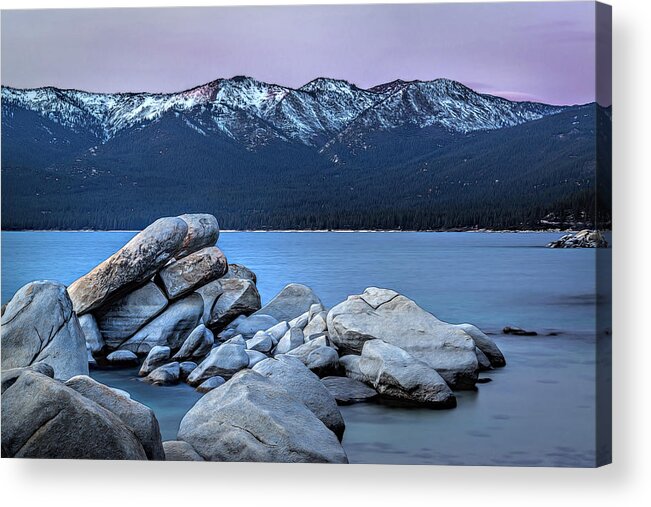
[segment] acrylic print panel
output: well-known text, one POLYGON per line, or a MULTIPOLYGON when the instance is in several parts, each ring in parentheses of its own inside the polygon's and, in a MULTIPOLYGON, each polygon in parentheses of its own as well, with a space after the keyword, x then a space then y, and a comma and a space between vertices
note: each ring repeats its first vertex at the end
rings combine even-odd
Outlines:
POLYGON ((592 2, 367 5, 2 11, 2 457, 589 467, 610 463, 610 154, 610 7, 592 2))

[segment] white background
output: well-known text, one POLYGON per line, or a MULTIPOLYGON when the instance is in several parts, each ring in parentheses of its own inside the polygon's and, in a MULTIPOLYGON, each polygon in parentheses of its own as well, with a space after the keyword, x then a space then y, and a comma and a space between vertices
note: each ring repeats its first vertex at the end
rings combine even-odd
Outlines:
MULTIPOLYGON (((649 204, 651 200, 649 152, 650 94, 651 29, 650 2, 643 0, 613 0, 614 90, 614 189, 613 279, 614 295, 614 464, 597 470, 476 467, 410 466, 365 466, 232 464, 212 463, 155 463, 12 460, 0 460, 0 501, 5 505, 70 506, 88 504, 95 506, 157 505, 292 505, 327 506, 387 504, 406 506, 416 502, 426 506, 448 503, 462 507, 477 505, 524 506, 603 506, 650 505, 651 500, 650 391, 651 299, 649 295, 649 204)), ((19 1, 0 0, 1 8, 144 6, 171 6, 184 4, 178 1, 19 1)), ((191 5, 238 4, 234 2, 194 0, 191 5)), ((259 0, 250 4, 301 3, 289 0, 278 2, 259 0)), ((374 2, 322 2, 318 3, 370 3, 374 2)))

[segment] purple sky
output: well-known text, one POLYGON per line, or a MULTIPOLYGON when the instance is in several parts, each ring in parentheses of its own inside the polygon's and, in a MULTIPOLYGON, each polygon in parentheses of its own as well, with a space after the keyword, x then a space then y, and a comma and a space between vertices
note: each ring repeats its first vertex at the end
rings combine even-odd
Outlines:
POLYGON ((545 3, 514 3, 253 7, 2 11, 2 84, 19 87, 55 86, 93 91, 178 91, 219 78, 245 74, 263 81, 298 87, 318 76, 346 79, 364 88, 399 78, 428 80, 440 77, 455 79, 479 91, 518 100, 534 100, 557 104, 587 103, 595 100, 595 8, 592 2, 553 2, 545 3))

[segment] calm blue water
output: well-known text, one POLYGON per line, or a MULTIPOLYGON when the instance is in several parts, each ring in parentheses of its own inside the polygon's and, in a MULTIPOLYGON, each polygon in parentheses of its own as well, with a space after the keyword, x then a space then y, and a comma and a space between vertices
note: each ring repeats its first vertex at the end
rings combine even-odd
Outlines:
MULTIPOLYGON (((589 466, 594 462, 595 435, 594 406, 595 251, 590 249, 552 250, 543 246, 559 234, 552 233, 223 233, 218 243, 230 261, 245 264, 257 273, 259 290, 265 302, 290 281, 311 285, 328 307, 371 285, 392 288, 410 297, 443 320, 473 323, 494 334, 507 324, 539 331, 539 337, 512 337, 496 334, 495 338, 507 357, 508 367, 488 373, 491 383, 480 385, 477 393, 460 393, 458 408, 448 411, 391 408, 370 404, 341 407, 348 426, 343 443, 351 462, 589 466), (543 336, 550 331, 560 332, 558 336, 543 336)), ((7 302, 19 287, 34 279, 53 279, 68 284, 121 247, 135 233, 125 232, 2 232, 2 302, 7 302)), ((174 438, 180 419, 198 397, 189 387, 159 388, 136 381, 131 371, 94 371, 98 380, 130 391, 133 397, 151 406, 159 417, 164 439, 174 438)))

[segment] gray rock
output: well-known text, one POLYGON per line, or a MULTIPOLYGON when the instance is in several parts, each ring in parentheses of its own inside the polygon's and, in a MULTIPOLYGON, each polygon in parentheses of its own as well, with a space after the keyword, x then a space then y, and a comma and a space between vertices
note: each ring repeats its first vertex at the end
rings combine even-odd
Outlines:
POLYGON ((150 408, 129 398, 117 393, 112 389, 84 375, 71 377, 65 384, 83 396, 93 401, 111 412, 121 419, 124 424, 131 429, 140 442, 149 460, 164 460, 165 458, 158 421, 150 408))
POLYGON ((179 259, 184 257, 205 247, 215 246, 219 237, 219 227, 217 219, 213 215, 207 214, 184 214, 177 217, 184 221, 187 225, 187 232, 185 236, 180 250, 176 253, 175 257, 179 259))
POLYGON ((362 382, 346 377, 330 376, 321 379, 321 380, 330 393, 336 400, 339 405, 347 405, 364 402, 371 401, 377 398, 378 394, 375 390, 362 382))
POLYGON ((111 298, 126 293, 149 279, 162 267, 179 252, 189 229, 185 221, 179 218, 168 217, 159 219, 135 236, 122 248, 87 274, 72 283, 68 289, 75 311, 79 315, 89 312, 98 308, 111 298))
POLYGON ((168 361, 171 355, 171 349, 166 346, 153 346, 143 362, 139 372, 139 376, 146 376, 159 366, 163 365, 167 361, 168 361))
POLYGON ((473 338, 476 347, 480 349, 490 361, 491 366, 496 367, 502 367, 506 365, 506 361, 501 351, 493 340, 475 326, 470 324, 460 324, 456 326, 460 328, 473 338))
POLYGON ((48 364, 44 362, 37 362, 33 363, 28 367, 32 370, 47 376, 51 378, 55 377, 54 369, 48 364))
POLYGON ((64 286, 56 282, 48 281, 34 281, 20 288, 7 305, 5 312, 1 319, 1 366, 2 370, 24 367, 39 361, 45 362, 53 368, 55 378, 64 380, 79 374, 88 374, 88 362, 85 338, 64 286))
MULTIPOLYGON (((323 311, 325 311, 325 307, 320 303, 315 303, 310 306, 308 313, 308 321, 311 321, 314 317, 317 314, 323 311)), ((327 315, 327 310, 326 313, 327 315)))
POLYGON ((133 351, 138 354, 147 354, 155 345, 168 346, 173 350, 178 350, 188 336, 198 326, 203 310, 203 299, 197 294, 190 294, 189 296, 171 303, 164 312, 146 325, 133 336, 123 343, 120 348, 133 351))
POLYGON ((491 369, 491 365, 490 361, 484 353, 477 347, 475 350, 477 357, 478 362, 480 371, 485 371, 491 369))
POLYGON ((126 340, 134 334, 166 308, 168 304, 168 300, 158 286, 151 281, 142 286, 120 297, 113 299, 94 312, 99 329, 109 350, 115 350, 126 340))
POLYGON ((278 323, 276 319, 268 315, 260 314, 254 314, 241 321, 235 328, 236 334, 240 334, 247 338, 251 338, 259 331, 266 330, 273 327, 278 323))
POLYGON ((320 300, 314 292, 308 287, 304 285, 295 283, 291 283, 285 287, 268 303, 255 313, 258 314, 270 315, 278 321, 289 321, 308 311, 313 304, 321 304, 320 300))
POLYGON ((432 368, 425 363, 417 359, 398 347, 379 340, 371 340, 365 342, 359 363, 359 369, 366 382, 372 385, 381 395, 402 401, 413 402, 437 408, 452 408, 456 406, 456 398, 442 377, 432 368))
POLYGON ((223 278, 209 283, 196 290, 204 300, 204 312, 203 319, 205 324, 215 332, 220 331, 240 316, 247 316, 259 309, 261 305, 260 296, 255 283, 250 280, 237 278, 223 278))
POLYGON ((306 311, 306 312, 293 319, 288 322, 290 328, 292 327, 296 327, 301 329, 302 330, 307 326, 308 322, 308 318, 309 312, 306 311))
POLYGON ((165 266, 159 273, 159 279, 169 299, 176 299, 190 293, 195 289, 223 276, 228 269, 228 264, 225 256, 219 248, 213 246, 204 248, 165 266))
POLYGON ((285 320, 274 325, 265 331, 272 339, 275 346, 289 329, 289 325, 285 320))
POLYGON ((229 378, 236 373, 241 370, 248 367, 249 362, 249 358, 245 351, 245 347, 241 345, 232 343, 233 344, 223 344, 218 347, 213 349, 210 353, 189 376, 187 382, 191 385, 195 386, 207 379, 213 376, 221 376, 229 378))
POLYGON ((209 378, 200 384, 196 389, 199 393, 206 393, 222 385, 226 382, 224 378, 219 376, 215 376, 209 378))
POLYGON ((322 335, 288 352, 287 355, 293 356, 299 359, 312 371, 320 377, 338 374, 340 369, 339 362, 339 356, 335 349, 329 346, 329 341, 327 337, 322 335))
POLYGON ((87 348, 91 354, 100 354, 103 350, 105 346, 105 343, 97 324, 95 317, 91 314, 85 314, 78 318, 79 323, 85 338, 87 348))
POLYGON ((251 370, 246 370, 239 373, 223 386, 208 393, 199 400, 181 421, 178 438, 189 443, 207 461, 275 462, 318 462, 347 463, 346 454, 335 436, 306 406, 269 379, 251 370))
POLYGON ((504 327, 502 332, 505 334, 509 334, 519 336, 537 336, 538 333, 535 331, 531 331, 523 329, 518 327, 511 326, 507 326, 505 327, 504 327))
POLYGON ((327 331, 327 312, 323 311, 314 315, 304 329, 304 334, 307 340, 309 340, 309 337, 315 335, 319 335, 327 331))
POLYGON ((245 350, 245 352, 249 358, 248 368, 252 368, 258 363, 268 358, 268 356, 262 352, 251 350, 245 350))
POLYGON ((425 362, 439 373, 453 389, 473 389, 478 376, 478 367, 474 339, 462 329, 454 325, 443 322, 421 308, 413 301, 391 290, 370 287, 361 295, 349 296, 347 300, 331 309, 327 318, 328 332, 331 339, 343 353, 360 353, 367 340, 378 339, 394 345, 425 362))
POLYGON ((365 382, 366 378, 362 373, 359 365, 361 357, 357 355, 351 355, 346 355, 339 358, 339 364, 343 369, 346 376, 347 377, 361 382, 365 382))
POLYGON ((274 345, 271 335, 265 332, 259 332, 254 335, 254 337, 246 341, 246 345, 247 349, 261 352, 266 353, 270 352, 274 345))
POLYGON ((568 234, 564 235, 558 240, 550 242, 547 246, 550 248, 608 248, 608 242, 600 231, 586 229, 573 234, 568 234))
POLYGON ((173 441, 167 441, 163 442, 163 446, 165 453, 165 457, 166 461, 204 461, 204 459, 193 449, 191 445, 186 442, 178 440, 173 441))
POLYGON ((296 348, 301 346, 304 342, 304 336, 302 330, 299 328, 294 327, 289 329, 286 333, 280 340, 277 345, 275 350, 274 355, 285 354, 296 348))
POLYGON ((298 359, 290 356, 280 356, 264 360, 254 366, 252 370, 269 378, 301 401, 341 440, 345 429, 345 424, 334 398, 320 381, 318 377, 313 373, 298 359))
POLYGON ((106 358, 108 362, 114 365, 120 365, 124 366, 131 365, 137 365, 139 362, 137 355, 131 351, 127 350, 118 350, 109 354, 106 358))
POLYGON ((248 280, 252 281, 254 284, 257 283, 257 277, 255 273, 250 269, 243 265, 237 264, 229 264, 227 273, 222 277, 227 279, 230 278, 236 278, 248 280))
POLYGON ((329 347, 330 343, 326 336, 319 336, 312 340, 304 343, 288 352, 286 354, 298 357, 304 364, 307 360, 308 355, 315 350, 320 347, 329 347))
POLYGON ((233 344, 238 345, 244 347, 246 347, 246 341, 242 335, 241 334, 233 337, 224 342, 224 344, 233 344))
POLYGON ((14 457, 52 459, 103 459, 122 460, 126 459, 145 460, 147 456, 142 445, 130 428, 113 413, 60 382, 28 369, 2 371, 2 457, 14 457))
POLYGON ((184 361, 179 363, 180 371, 180 380, 185 381, 189 376, 197 367, 197 363, 190 361, 184 361))
POLYGON ((147 381, 152 384, 161 386, 172 385, 178 383, 180 379, 180 364, 177 362, 172 362, 159 367, 153 370, 145 379, 147 381))
POLYGON ((188 359, 199 359, 205 357, 210 351, 214 344, 214 334, 203 324, 199 324, 191 333, 185 341, 178 352, 174 355, 174 359, 181 361, 188 359))

